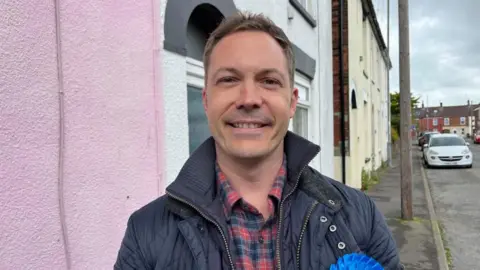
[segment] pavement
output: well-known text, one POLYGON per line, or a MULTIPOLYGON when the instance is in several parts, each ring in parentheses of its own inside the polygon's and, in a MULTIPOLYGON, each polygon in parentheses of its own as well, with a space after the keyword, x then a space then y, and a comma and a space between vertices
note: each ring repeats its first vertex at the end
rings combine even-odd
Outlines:
POLYGON ((444 229, 447 250, 450 254, 452 265, 451 269, 467 270, 474 269, 480 269, 480 171, 480 145, 471 144, 469 149, 473 152, 474 162, 472 169, 425 169, 426 174, 430 187, 435 207, 435 211, 444 229))
POLYGON ((413 209, 414 217, 413 221, 401 221, 400 173, 400 164, 399 155, 395 155, 392 162, 393 167, 384 169, 380 174, 380 179, 379 183, 366 192, 375 202, 377 206, 384 215, 393 234, 400 254, 400 258, 406 269, 418 270, 447 269, 447 261, 440 232, 437 225, 435 213, 430 195, 428 184, 424 175, 423 168, 420 163, 420 152, 414 145, 412 149, 413 169, 413 181, 412 185, 413 201, 413 209))

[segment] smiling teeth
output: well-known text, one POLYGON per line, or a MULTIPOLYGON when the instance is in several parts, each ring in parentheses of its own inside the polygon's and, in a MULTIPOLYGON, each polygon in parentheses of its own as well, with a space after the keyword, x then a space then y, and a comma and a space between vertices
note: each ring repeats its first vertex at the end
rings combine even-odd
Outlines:
POLYGON ((251 129, 260 128, 261 126, 260 124, 250 123, 235 123, 234 126, 236 128, 247 128, 251 129))

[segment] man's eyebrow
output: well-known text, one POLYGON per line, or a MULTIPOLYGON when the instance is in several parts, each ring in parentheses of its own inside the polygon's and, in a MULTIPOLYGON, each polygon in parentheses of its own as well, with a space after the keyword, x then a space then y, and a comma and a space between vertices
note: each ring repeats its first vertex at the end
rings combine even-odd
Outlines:
POLYGON ((237 75, 240 74, 240 71, 232 67, 222 67, 218 69, 214 72, 213 77, 216 77, 219 73, 223 72, 227 72, 237 74, 237 75))
MULTIPOLYGON (((264 68, 266 69, 262 69, 256 74, 260 75, 264 75, 274 73, 281 77, 284 81, 285 80, 285 76, 284 75, 281 71, 276 68, 264 68)), ((219 73, 223 72, 227 72, 232 73, 236 75, 240 75, 241 73, 238 69, 231 67, 222 67, 220 68, 214 72, 213 77, 216 77, 219 73)))
POLYGON ((266 68, 268 69, 263 69, 258 73, 262 75, 273 73, 274 73, 278 75, 284 80, 285 80, 285 77, 283 73, 279 70, 275 68, 266 68))

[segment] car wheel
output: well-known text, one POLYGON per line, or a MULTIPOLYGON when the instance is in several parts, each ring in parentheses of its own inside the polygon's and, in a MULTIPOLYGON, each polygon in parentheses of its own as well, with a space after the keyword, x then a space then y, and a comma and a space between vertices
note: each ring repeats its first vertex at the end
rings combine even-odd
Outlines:
POLYGON ((430 168, 430 165, 429 165, 427 160, 424 158, 423 160, 424 162, 423 163, 425 168, 430 168))

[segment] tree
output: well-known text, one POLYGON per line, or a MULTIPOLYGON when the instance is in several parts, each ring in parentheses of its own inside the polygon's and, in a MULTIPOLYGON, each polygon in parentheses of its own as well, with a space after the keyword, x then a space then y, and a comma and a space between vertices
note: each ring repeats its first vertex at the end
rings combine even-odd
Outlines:
MULTIPOLYGON (((390 93, 391 113, 391 125, 399 134, 400 132, 400 93, 398 92, 393 92, 395 93, 390 93)), ((420 97, 414 97, 412 94, 411 98, 411 102, 412 120, 413 120, 414 113, 414 109, 419 103, 419 101, 420 97)))

